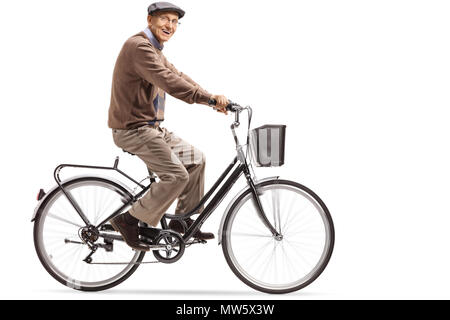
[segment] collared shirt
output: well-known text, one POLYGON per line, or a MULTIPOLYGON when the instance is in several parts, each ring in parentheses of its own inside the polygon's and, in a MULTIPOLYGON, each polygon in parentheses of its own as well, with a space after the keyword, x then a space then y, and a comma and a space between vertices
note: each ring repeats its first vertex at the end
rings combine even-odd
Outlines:
MULTIPOLYGON (((146 35, 153 46, 161 51, 162 51, 163 47, 164 47, 153 34, 149 27, 148 27, 143 30, 146 35)), ((157 95, 153 102, 154 107, 157 114, 158 114, 158 110, 162 110, 164 113, 166 94, 165 96, 165 92, 163 95, 157 95)), ((154 119, 156 120, 148 121, 148 124, 153 125, 159 125, 160 122, 165 121, 162 119, 154 119)))
POLYGON ((145 28, 143 32, 144 32, 150 41, 152 45, 161 51, 164 47, 157 39, 154 35, 149 28, 148 26, 147 28, 145 28))

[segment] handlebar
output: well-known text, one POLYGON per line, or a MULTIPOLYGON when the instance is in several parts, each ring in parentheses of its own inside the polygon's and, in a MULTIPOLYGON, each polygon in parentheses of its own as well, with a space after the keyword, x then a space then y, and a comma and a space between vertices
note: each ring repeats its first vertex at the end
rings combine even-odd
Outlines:
MULTIPOLYGON (((227 106, 226 105, 226 110, 228 111, 235 112, 239 112, 243 110, 244 108, 239 105, 240 104, 235 103, 230 100, 229 101, 229 102, 227 106)), ((215 99, 210 99, 208 102, 209 105, 214 106, 218 103, 217 102, 215 99)))

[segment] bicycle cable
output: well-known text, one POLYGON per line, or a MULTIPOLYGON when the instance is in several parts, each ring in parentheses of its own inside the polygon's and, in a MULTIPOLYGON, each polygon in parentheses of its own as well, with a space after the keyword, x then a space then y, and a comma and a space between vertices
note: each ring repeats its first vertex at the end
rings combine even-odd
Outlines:
POLYGON ((247 131, 246 150, 246 155, 245 159, 247 163, 247 164, 250 168, 250 169, 253 174, 254 180, 257 180, 255 172, 253 167, 252 154, 250 151, 250 160, 248 159, 249 157, 249 149, 251 148, 250 143, 250 135, 252 115, 252 110, 250 106, 247 106, 245 109, 247 110, 248 116, 248 127, 247 131))
POLYGON ((151 177, 150 175, 146 177, 139 182, 139 184, 135 185, 137 186, 132 189, 132 194, 135 195, 137 190, 140 186, 141 183, 148 179, 149 180, 151 181, 151 177))

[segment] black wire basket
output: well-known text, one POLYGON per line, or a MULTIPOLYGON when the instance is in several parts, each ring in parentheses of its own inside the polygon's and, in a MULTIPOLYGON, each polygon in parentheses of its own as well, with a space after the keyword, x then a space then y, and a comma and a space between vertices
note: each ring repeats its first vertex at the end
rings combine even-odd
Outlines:
POLYGON ((253 162, 259 167, 272 167, 281 166, 284 164, 285 148, 285 139, 286 125, 265 125, 254 129, 250 133, 250 150, 253 162))

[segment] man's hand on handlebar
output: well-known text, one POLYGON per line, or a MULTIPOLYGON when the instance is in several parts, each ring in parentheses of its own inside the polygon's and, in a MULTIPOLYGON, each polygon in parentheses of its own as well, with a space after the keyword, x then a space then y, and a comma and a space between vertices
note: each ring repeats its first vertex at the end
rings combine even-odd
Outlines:
POLYGON ((226 115, 227 115, 227 111, 226 108, 228 104, 228 100, 225 96, 221 95, 212 95, 211 99, 214 100, 215 100, 216 103, 214 107, 213 108, 217 111, 226 115))

